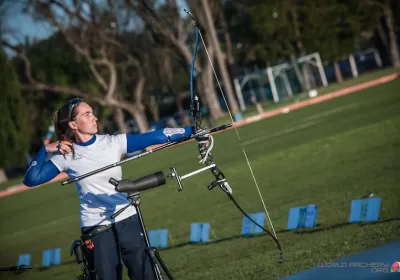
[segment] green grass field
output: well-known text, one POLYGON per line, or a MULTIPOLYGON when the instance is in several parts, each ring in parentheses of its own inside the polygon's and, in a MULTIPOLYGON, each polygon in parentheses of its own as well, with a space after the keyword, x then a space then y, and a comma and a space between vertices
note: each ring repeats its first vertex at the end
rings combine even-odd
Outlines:
MULTIPOLYGON (((241 142, 237 139, 235 131, 231 130, 215 135, 214 159, 227 177, 233 190, 233 195, 246 212, 264 211, 242 151, 245 148, 283 250, 283 264, 278 264, 279 255, 275 243, 268 235, 244 238, 240 236, 243 217, 224 193, 218 189, 210 191, 206 188, 213 178, 210 173, 203 173, 184 181, 184 192, 177 192, 175 180, 169 180, 166 186, 142 193, 142 211, 148 229, 168 228, 174 242, 169 249, 161 250, 161 255, 176 279, 213 279, 217 280, 238 279, 253 279, 257 280, 274 279, 298 272, 322 262, 353 254, 359 251, 387 243, 400 238, 400 220, 392 219, 400 216, 399 190, 400 176, 400 79, 373 88, 239 128, 241 142), (345 225, 349 217, 351 200, 360 198, 370 192, 382 197, 380 221, 376 223, 345 225), (289 208, 316 203, 319 209, 316 229, 286 232, 289 208), (191 222, 208 222, 217 236, 215 242, 199 245, 188 244, 191 222)), ((80 273, 80 268, 69 255, 69 249, 73 240, 79 237, 79 210, 77 193, 73 185, 62 186, 58 183, 2 198, 0 213, 1 224, 0 235, 1 245, 0 266, 14 266, 20 253, 31 253, 34 269, 21 274, 11 273, 1 273, 0 279, 72 279, 80 273), (46 249, 61 247, 63 265, 45 270, 40 269, 42 251, 46 249)), ((183 174, 202 167, 198 162, 195 142, 165 150, 129 163, 123 167, 126 178, 134 178, 161 170, 167 173, 170 166, 175 166, 183 174)))

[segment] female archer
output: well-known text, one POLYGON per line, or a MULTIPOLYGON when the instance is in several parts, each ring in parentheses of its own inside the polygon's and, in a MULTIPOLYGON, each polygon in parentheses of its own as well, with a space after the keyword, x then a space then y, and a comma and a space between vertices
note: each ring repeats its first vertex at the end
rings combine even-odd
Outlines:
MULTIPOLYGON (((33 159, 24 177, 24 184, 32 187, 48 182, 54 178, 61 172, 65 172, 71 177, 75 177, 105 166, 120 160, 123 154, 141 150, 149 146, 174 141, 193 134, 193 127, 159 129, 148 133, 138 134, 98 135, 97 120, 91 107, 81 99, 75 98, 66 103, 54 113, 54 122, 55 131, 58 141, 43 146, 33 159)), ((122 168, 117 166, 75 182, 80 202, 80 220, 82 235, 91 237, 85 242, 94 260, 95 272, 99 280, 111 280, 122 279, 122 261, 127 268, 130 279, 142 279, 142 261, 145 245, 135 207, 130 207, 113 219, 109 217, 129 203, 125 194, 116 192, 113 185, 108 182, 111 177, 122 180, 122 168)), ((145 279, 154 279, 149 258, 146 258, 145 279)))

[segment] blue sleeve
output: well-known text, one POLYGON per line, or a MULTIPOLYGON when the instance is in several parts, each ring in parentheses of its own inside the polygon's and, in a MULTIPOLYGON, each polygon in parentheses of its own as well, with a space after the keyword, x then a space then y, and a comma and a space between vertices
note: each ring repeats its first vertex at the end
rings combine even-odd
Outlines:
POLYGON ((47 182, 51 180, 56 177, 59 173, 59 171, 52 161, 46 161, 47 153, 44 145, 36 155, 25 174, 23 184, 29 187, 33 187, 47 182))
POLYGON ((130 153, 135 151, 142 150, 149 146, 159 144, 163 144, 169 141, 176 141, 181 139, 181 138, 189 136, 193 134, 193 126, 188 126, 183 128, 166 128, 140 134, 126 134, 127 140, 127 152, 130 153))

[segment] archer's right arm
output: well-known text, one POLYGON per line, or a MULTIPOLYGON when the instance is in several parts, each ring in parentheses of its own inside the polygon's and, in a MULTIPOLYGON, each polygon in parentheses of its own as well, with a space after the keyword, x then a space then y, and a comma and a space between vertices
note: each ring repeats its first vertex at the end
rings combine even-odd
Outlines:
MULTIPOLYGON (((24 177, 23 184, 29 187, 33 187, 48 182, 54 178, 62 171, 63 171, 63 167, 58 163, 59 167, 55 165, 54 161, 50 160, 46 161, 49 152, 53 152, 57 151, 57 147, 58 143, 56 142, 42 147, 38 153, 37 153, 26 172, 24 177)), ((67 148, 63 142, 62 152, 66 154, 71 151, 67 148)))

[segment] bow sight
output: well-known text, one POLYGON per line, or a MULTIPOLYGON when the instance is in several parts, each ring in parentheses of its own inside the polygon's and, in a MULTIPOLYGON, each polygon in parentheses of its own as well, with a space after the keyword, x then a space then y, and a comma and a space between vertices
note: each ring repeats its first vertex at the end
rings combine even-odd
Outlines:
MULTIPOLYGON (((179 175, 176 168, 174 167, 170 167, 171 173, 166 177, 174 178, 176 179, 178 186, 178 191, 182 191, 183 190, 182 181, 183 180, 197 174, 202 172, 216 167, 215 163, 187 174, 182 176, 179 175)), ((226 179, 224 178, 223 178, 212 181, 207 188, 211 191, 214 187, 218 186, 227 193, 232 194, 232 190, 229 185, 226 179)))

